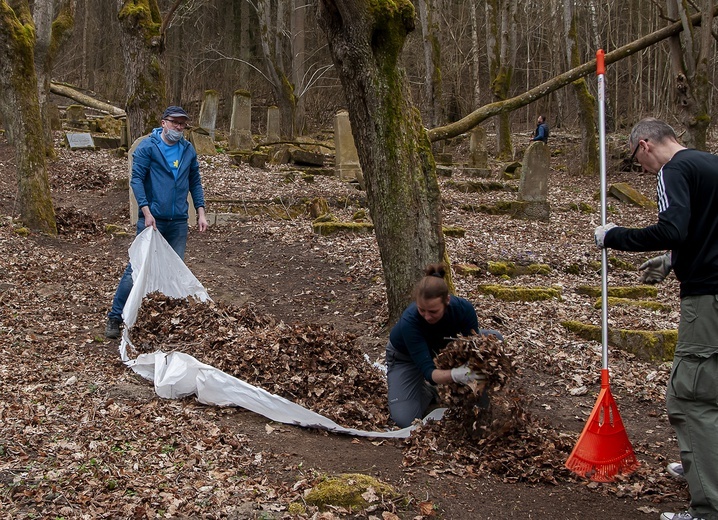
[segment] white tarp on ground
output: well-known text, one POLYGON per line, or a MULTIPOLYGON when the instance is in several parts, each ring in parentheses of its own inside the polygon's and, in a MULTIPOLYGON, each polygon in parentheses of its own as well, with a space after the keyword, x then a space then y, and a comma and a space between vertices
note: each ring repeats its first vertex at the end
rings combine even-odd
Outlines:
MULTIPOLYGON (((132 266, 133 287, 123 311, 124 328, 119 349, 121 360, 134 371, 143 377, 153 381, 157 395, 164 398, 179 398, 194 395, 204 404, 222 406, 238 406, 262 415, 274 421, 298 426, 325 429, 334 432, 366 437, 407 438, 414 427, 391 431, 371 432, 342 427, 333 421, 310 410, 225 373, 186 354, 177 352, 166 353, 159 351, 149 354, 142 354, 133 360, 128 358, 127 347, 132 345, 128 333, 134 324, 143 299, 149 293, 157 291, 173 298, 185 298, 191 296, 204 302, 211 299, 206 290, 158 231, 150 227, 138 235, 129 249, 130 262, 132 266)), ((445 409, 436 409, 426 419, 437 420, 441 418, 445 409)))

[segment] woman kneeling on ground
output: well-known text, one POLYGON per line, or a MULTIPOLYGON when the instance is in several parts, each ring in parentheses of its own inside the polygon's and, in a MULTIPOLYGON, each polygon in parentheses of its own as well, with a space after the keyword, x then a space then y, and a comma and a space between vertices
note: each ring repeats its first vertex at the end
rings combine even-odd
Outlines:
POLYGON ((452 383, 465 384, 482 378, 465 366, 442 370, 435 367, 434 359, 440 351, 459 335, 468 336, 474 331, 483 335, 493 335, 503 341, 503 337, 497 330, 479 329, 477 314, 472 304, 467 300, 450 294, 445 278, 447 267, 443 264, 432 264, 426 268, 425 275, 414 288, 414 302, 407 307, 396 325, 392 328, 386 350, 386 358, 389 408, 391 417, 397 425, 403 428, 410 425, 416 418, 423 418, 428 408, 438 402, 438 393, 434 385, 452 383))

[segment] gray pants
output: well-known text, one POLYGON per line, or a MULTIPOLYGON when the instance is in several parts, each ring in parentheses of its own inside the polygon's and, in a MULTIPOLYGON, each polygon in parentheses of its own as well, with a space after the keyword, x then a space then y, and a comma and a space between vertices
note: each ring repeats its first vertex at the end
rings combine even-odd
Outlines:
POLYGON ((690 512, 693 516, 713 520, 718 520, 718 295, 684 297, 681 302, 681 321, 679 326, 678 343, 667 390, 666 402, 669 420, 676 433, 685 477, 688 483, 691 496, 690 512))

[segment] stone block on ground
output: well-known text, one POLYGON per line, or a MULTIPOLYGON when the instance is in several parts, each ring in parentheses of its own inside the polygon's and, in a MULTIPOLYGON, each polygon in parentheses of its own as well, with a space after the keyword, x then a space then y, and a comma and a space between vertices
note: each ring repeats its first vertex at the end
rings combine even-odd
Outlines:
MULTIPOLYGON (((639 285, 637 286, 610 286, 607 288, 608 296, 613 297, 635 299, 653 298, 657 296, 658 292, 656 286, 644 285, 639 285)), ((602 292, 601 286, 593 286, 581 285, 576 288, 576 293, 583 294, 593 297, 600 297, 602 292)))
POLYGON ((626 183, 621 182, 610 185, 608 190, 608 194, 626 203, 641 207, 648 208, 654 207, 657 205, 651 200, 626 183))
POLYGON ((534 220, 547 222, 550 218, 550 204, 545 201, 524 201, 520 200, 511 202, 511 213, 514 218, 529 220, 534 220))
POLYGON ((438 164, 436 166, 436 172, 438 176, 445 177, 451 177, 453 174, 453 168, 450 166, 438 164))
MULTIPOLYGON (((610 297, 609 295, 607 302, 609 308, 615 306, 636 307, 656 311, 670 312, 672 310, 671 306, 657 301, 647 300, 639 300, 627 298, 610 297)), ((602 308, 602 298, 600 297, 595 302, 594 307, 598 309, 602 308)))
POLYGON ((321 167, 324 166, 325 159, 323 154, 304 150, 298 148, 294 148, 290 151, 291 157, 291 161, 296 164, 301 165, 321 167))
MULTIPOLYGON (((608 328, 608 345, 633 354, 639 359, 645 361, 670 361, 673 357, 677 340, 677 330, 664 330, 652 331, 608 328)), ((568 330, 585 340, 602 342, 602 330, 601 326, 586 324, 576 321, 565 321, 561 324, 568 330)))
POLYGON ((460 227, 454 226, 443 226, 443 232, 444 236, 461 238, 465 236, 466 232, 466 229, 460 227))
POLYGON ((121 143, 120 137, 105 136, 97 135, 92 137, 96 147, 100 149, 115 149, 120 147, 121 143))
POLYGON ((462 170, 463 174, 470 177, 479 178, 489 178, 492 174, 491 170, 487 168, 480 168, 464 167, 462 170))
POLYGON ((373 232, 374 225, 364 222, 343 222, 333 221, 319 222, 315 221, 312 225, 314 233, 321 235, 329 235, 339 233, 367 234, 373 232))
POLYGON ((481 268, 474 264, 456 264, 452 266, 456 274, 462 276, 474 276, 472 277, 480 276, 482 272, 481 268))

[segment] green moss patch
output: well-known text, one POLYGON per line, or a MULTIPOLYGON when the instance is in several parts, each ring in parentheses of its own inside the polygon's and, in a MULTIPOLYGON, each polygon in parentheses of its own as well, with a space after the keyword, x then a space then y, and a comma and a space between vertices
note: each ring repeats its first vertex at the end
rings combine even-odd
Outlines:
POLYGON ((337 233, 346 232, 361 234, 367 234, 373 232, 373 225, 365 222, 336 222, 332 221, 326 222, 320 222, 314 221, 312 227, 314 232, 320 235, 329 235, 337 233))
POLYGON ((465 236, 466 232, 464 228, 452 226, 444 226, 443 229, 443 234, 448 237, 454 237, 461 238, 465 236))
POLYGON ((490 273, 496 276, 501 276, 505 275, 511 277, 522 275, 547 275, 551 273, 551 268, 549 265, 536 263, 527 265, 517 265, 513 262, 507 261, 489 261, 487 268, 490 273))
POLYGON ((466 204, 459 206, 462 210, 474 213, 481 213, 493 215, 511 214, 513 210, 511 201, 499 201, 494 204, 484 204, 476 205, 466 204))
POLYGON ((367 475, 353 473, 326 478, 309 491, 304 498, 307 504, 322 508, 326 508, 330 506, 354 509, 364 509, 375 503, 399 499, 401 495, 389 485, 367 475))
POLYGON ((449 181, 445 183, 446 187, 452 188, 464 193, 481 193, 493 191, 510 191, 515 192, 519 189, 515 186, 495 181, 449 181))
POLYGON ((557 287, 521 287, 523 286, 510 287, 498 285, 479 285, 478 290, 482 293, 489 294, 503 301, 525 301, 529 302, 534 301, 546 300, 554 298, 561 298, 561 288, 557 287))
MULTIPOLYGON (((654 311, 671 311, 671 306, 656 301, 638 300, 627 298, 609 297, 607 301, 608 306, 626 306, 643 308, 654 311)), ((602 299, 600 296, 596 301, 594 305, 595 308, 601 308, 602 304, 602 299)))
MULTIPOLYGON (((651 298, 657 296, 657 287, 646 285, 637 285, 639 286, 617 287, 608 287, 607 291, 609 297, 636 299, 651 298)), ((602 291, 600 286, 590 286, 582 285, 576 288, 577 293, 595 297, 600 297, 602 291)))
MULTIPOLYGON (((677 330, 665 330, 651 331, 608 328, 608 344, 612 346, 633 354, 638 358, 645 361, 670 361, 673 357, 677 340, 677 330)), ((602 342, 602 330, 600 326, 573 321, 566 321, 561 324, 567 329, 583 339, 598 342, 602 342)))

